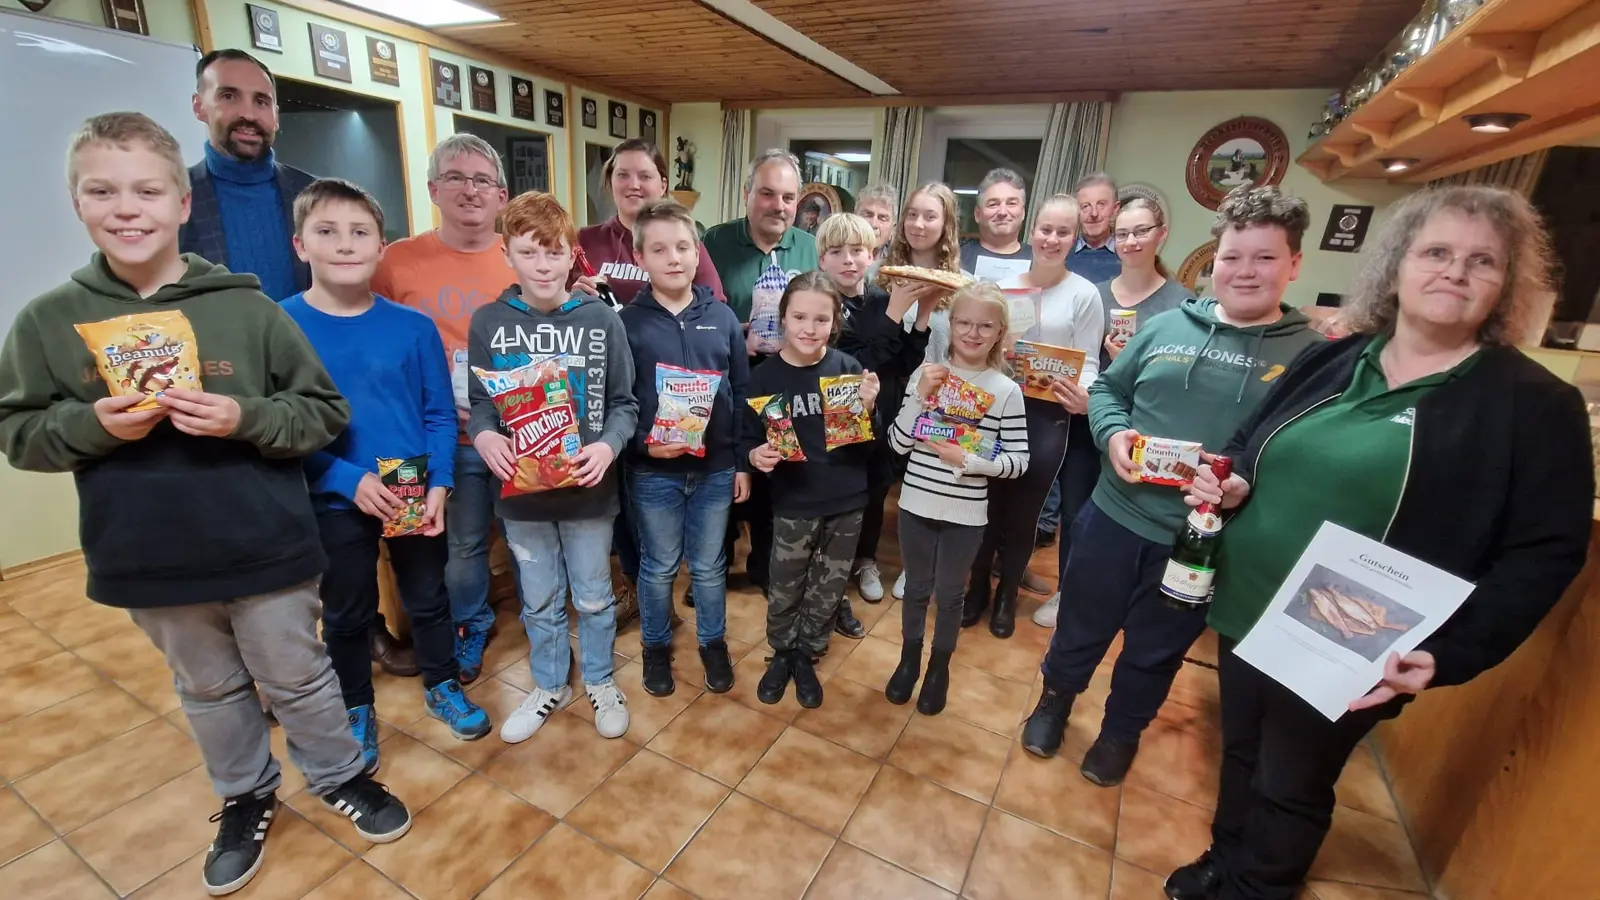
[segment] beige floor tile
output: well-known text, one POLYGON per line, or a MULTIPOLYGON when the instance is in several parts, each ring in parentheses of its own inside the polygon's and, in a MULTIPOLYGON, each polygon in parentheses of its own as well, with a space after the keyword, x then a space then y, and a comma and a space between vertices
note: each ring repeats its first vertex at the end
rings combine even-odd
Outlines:
POLYGON ((56 841, 31 852, 25 856, 0 867, 0 896, 30 900, 113 900, 117 896, 64 842, 56 841))
POLYGON ((65 759, 16 783, 16 789, 45 819, 65 834, 202 765, 199 751, 191 738, 160 717, 78 755, 65 759))
POLYGON ((658 879, 654 885, 645 893, 641 900, 696 900, 692 894, 662 879, 658 879))
POLYGON ((15 611, 7 604, 0 602, 0 634, 31 623, 28 619, 15 611))
POLYGON ((736 785, 754 766, 785 727, 781 722, 716 695, 708 693, 701 696, 678 716, 648 744, 648 748, 729 786, 736 785))
POLYGON ((1418 892, 1393 890, 1335 882, 1312 881, 1303 900, 1428 900, 1428 895, 1418 892))
MULTIPOLYGON (((271 825, 268 843, 261 868, 240 896, 256 900, 299 900, 309 891, 354 861, 351 855, 292 809, 280 806, 271 825)), ((210 896, 203 885, 203 869, 206 847, 134 893, 129 900, 204 900, 210 896)))
POLYGON ((489 714, 494 730, 488 735, 475 741, 463 741, 455 737, 446 724, 428 715, 402 727, 405 732, 462 764, 472 768, 481 768, 511 747, 498 738, 498 728, 526 696, 525 692, 492 678, 483 678, 468 688, 466 695, 489 714))
POLYGON ((882 759, 887 756, 912 714, 914 704, 899 706, 889 703, 882 692, 841 677, 830 678, 824 686, 824 701, 820 708, 805 710, 795 719, 794 725, 813 734, 833 741, 875 759, 882 759))
POLYGON ((398 727, 404 727, 418 721, 427 714, 426 704, 421 679, 416 677, 402 677, 375 670, 372 679, 374 694, 374 708, 380 720, 388 722, 398 727))
POLYGON ((1398 813, 1391 793, 1375 756, 1369 747, 1363 745, 1357 747, 1351 756, 1336 786, 1336 795, 1340 804, 1392 821, 1398 821, 1398 813))
POLYGON ((954 894, 840 840, 835 846, 805 896, 805 900, 953 900, 954 894))
POLYGON ((104 683, 98 673, 68 652, 62 652, 29 664, 17 667, 0 675, 0 723, 4 723, 48 707, 100 686, 104 683))
POLYGON ((766 632, 767 602, 759 592, 734 591, 728 594, 726 635, 750 644, 759 644, 765 640, 766 632))
POLYGON ((1067 839, 1009 814, 995 810, 991 811, 962 895, 971 900, 1055 900, 1066 897, 1104 897, 1111 884, 1112 859, 1110 854, 1067 839))
POLYGON ((1215 729, 1181 728, 1159 719, 1142 734, 1138 753, 1126 779, 1128 784, 1149 788, 1209 809, 1215 809, 1222 754, 1220 731, 1215 729))
MULTIPOLYGON (((381 769, 375 777, 403 802, 414 818, 471 774, 467 768, 404 733, 397 733, 380 744, 381 769)), ((335 840, 357 854, 367 853, 374 845, 360 837, 349 820, 304 788, 305 782, 298 772, 293 772, 294 782, 290 782, 292 767, 285 767, 285 782, 278 793, 292 808, 335 840)))
POLYGON ((78 657, 114 680, 127 678, 152 669, 169 670, 162 654, 143 631, 135 629, 131 631, 121 631, 109 637, 77 647, 74 651, 78 657))
POLYGON ((1400 824, 1348 807, 1337 807, 1332 826, 1310 875, 1316 879, 1403 890, 1422 891, 1426 886, 1405 830, 1400 824))
POLYGON ((651 751, 641 751, 564 819, 567 823, 622 853, 654 872, 662 871, 729 793, 729 788, 651 751))
POLYGON ((1041 759, 1024 752, 1013 751, 1007 763, 995 799, 995 806, 1062 835, 1108 852, 1115 847, 1121 795, 1120 789, 1098 787, 1082 777, 1077 763, 1061 758, 1041 759))
POLYGON ((553 714, 532 738, 513 747, 483 768, 483 774, 534 805, 557 817, 564 817, 607 778, 640 750, 637 745, 625 740, 608 740, 599 736, 591 723, 566 710, 553 714))
POLYGON ((1039 665, 1048 646, 1048 632, 1041 639, 1031 633, 1042 629, 1020 626, 1012 638, 1003 640, 995 637, 988 632, 985 624, 962 631, 952 662, 976 668, 1006 679, 1024 684, 1030 684, 1039 677, 1039 665))
POLYGON ((835 836, 841 832, 871 783, 879 767, 879 763, 836 744, 792 727, 783 734, 739 785, 739 792, 755 798, 835 836))
POLYGON ((479 896, 479 900, 523 900, 528 897, 543 900, 637 900, 654 880, 655 875, 566 825, 558 824, 532 847, 479 896))
POLYGON ((890 764, 986 804, 991 802, 1012 745, 1010 740, 948 715, 930 716, 913 715, 888 758, 890 764))
POLYGON ((737 793, 725 802, 666 871, 666 877, 706 900, 799 900, 831 849, 834 839, 790 817, 737 793))
MULTIPOLYGON (((900 662, 901 646, 879 637, 868 635, 838 668, 835 673, 878 691, 884 690, 890 677, 900 662)), ((927 653, 926 648, 923 655, 925 660, 927 653)))
POLYGON ((1139 868, 1124 860, 1116 860, 1113 865, 1111 888, 1109 900, 1159 900, 1164 897, 1163 888, 1166 874, 1157 874, 1139 868))
POLYGON ((844 840, 951 890, 959 890, 982 828, 986 808, 979 803, 886 765, 881 769, 842 835, 844 840))
POLYGON ((163 664, 136 671, 124 677, 115 679, 114 683, 159 714, 164 715, 181 708, 181 702, 176 692, 172 673, 163 664))
POLYGON ((121 635, 128 632, 139 632, 138 626, 133 622, 127 610, 91 603, 87 607, 49 617, 39 619, 37 625, 64 647, 70 649, 121 635))
POLYGON ((528 664, 529 644, 524 627, 514 608, 514 603, 498 612, 496 620, 497 633, 486 649, 481 677, 487 677, 518 663, 525 668, 528 664))
POLYGON ((113 684, 101 686, 32 714, 0 725, 0 775, 13 780, 90 749, 101 743, 155 718, 155 714, 113 684))
POLYGON ((129 894, 209 845, 215 835, 216 825, 207 820, 221 805, 204 770, 197 768, 67 835, 67 839, 97 873, 120 894, 129 894))
POLYGON ((0 789, 0 867, 55 839, 55 832, 28 807, 16 793, 9 789, 0 789))
POLYGON ((396 885, 381 873, 363 861, 357 860, 344 867, 336 874, 305 896, 304 900, 411 900, 411 895, 396 885))
MULTIPOLYGON (((630 713, 630 728, 623 738, 639 746, 645 745, 665 728, 691 703, 703 692, 700 680, 690 681, 678 676, 676 662, 674 666, 676 685, 674 693, 665 697, 653 697, 644 690, 642 682, 643 668, 640 662, 629 662, 615 671, 614 680, 627 699, 630 713)), ((594 716, 592 705, 582 696, 577 696, 568 711, 592 724, 594 716)), ((697 680, 701 675, 697 666, 694 672, 697 680)))
POLYGON ((474 897, 521 853, 555 824, 554 819, 481 777, 473 775, 415 816, 411 832, 399 841, 377 846, 365 854, 366 861, 424 900, 474 897))
POLYGON ((59 567, 7 582, 6 601, 14 611, 32 620, 38 620, 96 605, 85 596, 86 568, 81 564, 71 567, 59 567))
POLYGON ((953 664, 945 716, 955 716, 1013 740, 1018 733, 1029 691, 1028 686, 966 665, 953 664))
POLYGON ((38 627, 30 624, 0 632, 0 673, 59 654, 64 648, 38 627))
POLYGON ((1152 872, 1168 872, 1195 859, 1210 845, 1210 811, 1160 793, 1124 784, 1115 853, 1117 857, 1152 872))

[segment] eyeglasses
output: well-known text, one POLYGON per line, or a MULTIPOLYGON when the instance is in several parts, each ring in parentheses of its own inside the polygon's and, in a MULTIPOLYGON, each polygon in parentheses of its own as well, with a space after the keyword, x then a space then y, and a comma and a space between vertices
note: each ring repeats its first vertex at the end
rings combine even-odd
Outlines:
POLYGON ((1496 259, 1487 253, 1478 253, 1459 255, 1444 246, 1431 246, 1410 252, 1418 269, 1423 274, 1437 275, 1453 269, 1457 260, 1464 260, 1464 272, 1471 278, 1486 283, 1495 284, 1503 282, 1505 273, 1496 259))
POLYGON ((1120 243, 1128 240, 1131 238, 1141 242, 1147 239, 1159 226, 1155 225, 1143 226, 1129 230, 1115 230, 1112 235, 1114 241, 1120 243))
POLYGON ((975 331, 980 337, 991 337, 998 333, 999 325, 991 321, 977 322, 967 319, 951 319, 951 328, 954 333, 969 333, 975 331))
POLYGON ((499 181, 491 177, 482 175, 469 177, 461 173, 452 171, 441 174, 437 179, 437 183, 453 190, 461 190, 469 185, 477 191, 489 191, 498 189, 501 185, 499 181))

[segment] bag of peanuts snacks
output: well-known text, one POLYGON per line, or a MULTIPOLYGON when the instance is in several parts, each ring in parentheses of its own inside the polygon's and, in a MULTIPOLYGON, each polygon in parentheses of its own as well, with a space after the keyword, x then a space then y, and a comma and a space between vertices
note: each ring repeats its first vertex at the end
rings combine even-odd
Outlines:
POLYGON ((94 357, 99 373, 113 396, 143 395, 146 399, 129 408, 129 412, 156 408, 155 395, 169 388, 201 390, 199 357, 194 332, 187 318, 180 310, 141 313, 74 326, 94 357))

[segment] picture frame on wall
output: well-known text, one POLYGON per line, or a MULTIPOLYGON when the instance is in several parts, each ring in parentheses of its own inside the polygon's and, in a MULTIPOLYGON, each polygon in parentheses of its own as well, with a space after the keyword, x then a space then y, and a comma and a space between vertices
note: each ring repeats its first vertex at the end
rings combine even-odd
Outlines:
POLYGON ((247 3, 246 10, 249 18, 252 44, 253 48, 279 54, 284 52, 280 20, 278 12, 274 9, 247 3))
POLYGON ((105 15, 107 26, 116 30, 146 36, 150 34, 148 18, 146 13, 144 0, 102 0, 103 11, 105 15))
POLYGON ((1272 186, 1281 182, 1287 171, 1289 160, 1289 145, 1283 131, 1270 121, 1259 117, 1238 117, 1215 126, 1202 136, 1190 153, 1186 170, 1187 187, 1195 200, 1208 209, 1215 210, 1230 191, 1243 186, 1272 186))
POLYGON ((598 129, 598 101, 589 97, 582 97, 581 102, 581 120, 583 128, 598 129))
POLYGON ((514 196, 530 191, 549 191, 549 157, 547 136, 540 135, 527 137, 515 137, 507 139, 507 160, 511 185, 510 193, 514 196))
POLYGON ((609 133, 611 137, 624 140, 627 136, 627 108, 625 104, 617 101, 609 101, 609 133))
POLYGON ((1196 296, 1209 296, 1211 292, 1213 268, 1219 244, 1214 238, 1199 246, 1186 257, 1177 272, 1177 281, 1192 292, 1196 296))
POLYGON ((565 128, 565 95, 561 92, 548 89, 544 91, 546 115, 546 123, 552 127, 565 128))
POLYGON ((639 115, 640 137, 651 144, 657 144, 657 116, 656 111, 640 108, 639 115))

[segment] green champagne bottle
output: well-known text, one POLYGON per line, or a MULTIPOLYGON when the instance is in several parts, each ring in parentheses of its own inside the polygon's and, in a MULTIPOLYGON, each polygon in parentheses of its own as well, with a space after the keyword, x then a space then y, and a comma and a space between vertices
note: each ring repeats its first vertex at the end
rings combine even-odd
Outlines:
MULTIPOLYGON (((1221 519, 1220 508, 1209 503, 1203 503, 1192 511, 1182 531, 1177 535, 1161 581, 1160 589, 1165 601, 1172 607, 1187 610, 1204 610, 1210 603, 1215 570, 1215 559, 1220 540, 1221 519)), ((1232 458, 1218 455, 1212 458, 1211 468, 1219 483, 1226 481, 1232 470, 1232 458)))

